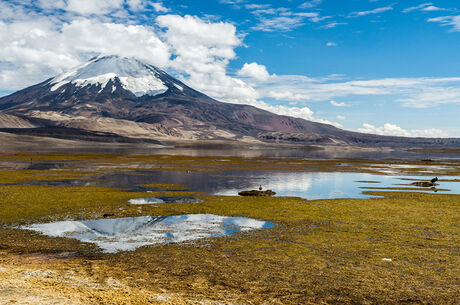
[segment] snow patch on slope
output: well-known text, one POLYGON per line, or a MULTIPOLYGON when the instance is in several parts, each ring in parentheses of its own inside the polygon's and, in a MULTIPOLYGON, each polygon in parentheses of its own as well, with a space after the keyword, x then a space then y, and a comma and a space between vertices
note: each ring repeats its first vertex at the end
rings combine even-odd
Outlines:
MULTIPOLYGON (((102 91, 112 79, 113 83, 117 77, 123 88, 131 92, 137 96, 149 95, 154 96, 166 92, 168 88, 161 79, 161 71, 151 65, 147 65, 133 58, 124 58, 116 56, 104 56, 94 58, 87 63, 77 67, 71 71, 60 75, 51 80, 50 84, 55 84, 51 87, 51 91, 54 91, 66 84, 71 83, 82 88, 89 85, 95 85, 100 86, 102 91)), ((114 91, 112 86, 112 92, 114 91)))

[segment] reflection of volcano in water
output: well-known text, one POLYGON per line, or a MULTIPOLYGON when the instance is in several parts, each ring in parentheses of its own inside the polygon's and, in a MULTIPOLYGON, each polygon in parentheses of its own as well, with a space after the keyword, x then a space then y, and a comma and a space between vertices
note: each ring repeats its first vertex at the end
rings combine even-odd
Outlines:
POLYGON ((87 231, 91 231, 98 235, 102 237, 107 236, 115 236, 118 234, 129 234, 141 231, 145 228, 149 227, 153 225, 157 222, 164 220, 167 217, 163 216, 154 217, 148 216, 147 217, 131 218, 109 219, 91 220, 76 222, 87 228, 87 231))
POLYGON ((35 224, 21 228, 37 231, 49 236, 58 237, 72 237, 84 242, 96 243, 104 252, 113 253, 125 250, 132 250, 145 245, 164 243, 189 241, 203 238, 230 235, 239 232, 274 227, 273 223, 242 217, 228 217, 209 214, 191 214, 176 216, 149 216, 79 221, 65 221, 43 224, 35 224))

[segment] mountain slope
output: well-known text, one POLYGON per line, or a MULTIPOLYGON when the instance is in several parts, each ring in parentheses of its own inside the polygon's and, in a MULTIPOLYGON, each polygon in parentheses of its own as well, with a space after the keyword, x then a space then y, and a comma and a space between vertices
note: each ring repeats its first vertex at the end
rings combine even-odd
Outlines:
POLYGON ((29 120, 15 116, 2 113, 0 113, 0 128, 33 128, 38 127, 38 125, 33 123, 29 120))
POLYGON ((93 57, 89 62, 63 74, 22 90, 0 99, 0 111, 6 114, 38 119, 44 127, 49 126, 56 128, 62 127, 115 134, 123 137, 179 141, 184 140, 219 140, 273 142, 308 144, 379 146, 460 146, 460 139, 419 139, 379 136, 345 131, 328 125, 291 117, 277 115, 251 106, 225 103, 219 102, 193 89, 159 69, 135 59, 115 56, 93 57))

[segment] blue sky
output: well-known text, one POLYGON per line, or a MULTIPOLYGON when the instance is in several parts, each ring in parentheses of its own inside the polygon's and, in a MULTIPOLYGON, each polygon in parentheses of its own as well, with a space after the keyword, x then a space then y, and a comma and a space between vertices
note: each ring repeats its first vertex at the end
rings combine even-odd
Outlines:
POLYGON ((460 114, 460 1, 316 0, 257 1, 245 0, 176 1, 118 0, 11 0, 0 3, 0 96, 33 84, 64 71, 94 55, 103 53, 137 57, 161 67, 195 88, 222 101, 254 105, 274 112, 332 124, 345 129, 391 135, 460 137, 460 125, 457 118, 460 114))

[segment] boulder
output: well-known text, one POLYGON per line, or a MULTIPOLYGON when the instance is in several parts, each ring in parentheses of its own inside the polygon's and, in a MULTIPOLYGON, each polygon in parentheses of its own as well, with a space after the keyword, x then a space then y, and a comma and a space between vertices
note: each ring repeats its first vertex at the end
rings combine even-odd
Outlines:
POLYGON ((238 193, 238 195, 243 196, 256 196, 269 197, 274 195, 277 193, 270 190, 261 191, 259 190, 249 190, 245 191, 242 191, 238 193))

